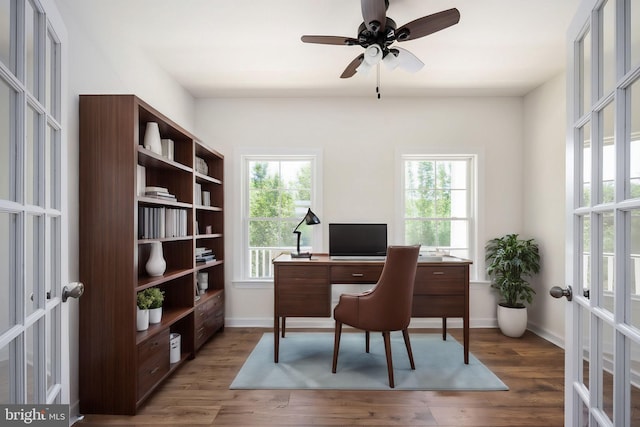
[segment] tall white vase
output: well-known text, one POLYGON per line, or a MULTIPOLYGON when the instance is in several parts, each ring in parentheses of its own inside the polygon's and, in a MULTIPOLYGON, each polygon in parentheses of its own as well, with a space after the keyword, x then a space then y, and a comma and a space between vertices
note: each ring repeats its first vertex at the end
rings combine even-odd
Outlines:
POLYGON ((146 126, 144 138, 144 147, 149 150, 161 155, 162 153, 162 144, 159 129, 158 122, 147 122, 146 126))
POLYGON ((163 253, 162 246, 161 242, 151 242, 151 250, 149 258, 145 266, 147 273, 151 276, 162 276, 166 269, 166 262, 163 257, 163 253))

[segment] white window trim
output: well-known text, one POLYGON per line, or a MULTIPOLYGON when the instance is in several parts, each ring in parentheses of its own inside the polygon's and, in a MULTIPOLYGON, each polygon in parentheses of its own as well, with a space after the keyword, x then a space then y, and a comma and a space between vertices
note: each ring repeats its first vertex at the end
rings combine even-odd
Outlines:
MULTIPOLYGON (((312 160, 312 204, 311 209, 322 220, 323 216, 322 185, 323 159, 323 150, 316 148, 263 148, 240 147, 234 150, 234 210, 232 214, 233 238, 233 278, 232 282, 235 287, 250 288, 271 288, 273 284, 273 279, 251 279, 246 277, 247 261, 244 257, 248 250, 248 240, 247 231, 244 225, 246 220, 245 212, 248 202, 248 195, 246 183, 246 161, 252 159, 263 159, 271 157, 278 160, 285 158, 312 160)), ((320 252, 324 249, 322 226, 312 227, 313 232, 314 252, 320 252)))
POLYGON ((409 149, 397 148, 395 154, 395 180, 396 184, 395 207, 395 228, 394 240, 400 244, 404 242, 405 227, 404 216, 404 161, 413 159, 421 159, 427 157, 431 159, 450 159, 455 158, 470 159, 472 163, 472 169, 469 179, 469 187, 472 191, 469 223, 471 230, 469 237, 469 244, 470 258, 473 262, 470 268, 470 280, 476 282, 486 282, 485 274, 479 274, 485 271, 485 261, 480 255, 485 253, 479 245, 486 240, 484 229, 484 205, 483 200, 484 176, 482 172, 484 168, 483 152, 471 153, 454 149, 448 150, 439 149, 435 150, 431 147, 423 149, 409 149))

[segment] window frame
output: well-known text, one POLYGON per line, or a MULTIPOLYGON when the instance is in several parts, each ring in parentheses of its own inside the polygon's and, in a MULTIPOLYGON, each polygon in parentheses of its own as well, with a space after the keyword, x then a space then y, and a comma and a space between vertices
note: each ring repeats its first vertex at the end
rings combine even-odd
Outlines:
MULTIPOLYGON (((480 156, 476 154, 450 153, 430 153, 422 151, 398 151, 396 157, 396 164, 397 176, 395 241, 406 244, 405 238, 406 220, 405 216, 406 188, 405 176, 406 170, 406 162, 411 161, 457 161, 464 160, 468 162, 467 184, 468 196, 467 214, 468 228, 468 248, 469 254, 467 258, 473 262, 470 269, 470 280, 475 281, 479 280, 478 273, 484 264, 478 257, 479 252, 478 245, 480 230, 480 222, 478 218, 480 194, 479 178, 480 156)), ((421 248, 422 253, 426 248, 421 248)))
MULTIPOLYGON (((249 277, 250 260, 248 256, 249 250, 249 187, 250 183, 248 166, 250 161, 280 161, 307 160, 311 162, 311 209, 319 218, 323 218, 322 193, 322 150, 310 148, 241 148, 236 150, 236 160, 235 164, 238 175, 234 194, 241 196, 236 198, 237 215, 234 215, 234 235, 239 238, 233 240, 238 243, 234 244, 234 285, 242 287, 268 287, 273 285, 273 278, 253 278, 249 277)), ((322 227, 312 227, 313 248, 315 252, 321 252, 324 248, 322 227)))

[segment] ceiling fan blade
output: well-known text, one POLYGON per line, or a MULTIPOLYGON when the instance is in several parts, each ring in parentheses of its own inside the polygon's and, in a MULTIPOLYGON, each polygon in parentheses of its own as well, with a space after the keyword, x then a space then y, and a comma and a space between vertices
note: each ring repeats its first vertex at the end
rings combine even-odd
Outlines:
POLYGON ((345 45, 350 46, 359 44, 357 39, 352 38, 348 37, 336 36, 309 35, 303 35, 301 38, 302 42, 309 43, 325 44, 334 45, 345 45))
POLYGON ((397 47, 392 48, 383 61, 388 68, 393 69, 398 67, 406 71, 414 73, 420 70, 424 67, 424 63, 416 56, 412 53, 405 49, 397 47))
POLYGON ((410 22, 396 30, 396 37, 397 41, 404 41, 416 39, 436 32, 456 24, 460 21, 460 14, 458 9, 454 8, 447 10, 423 17, 410 22))
POLYGON ((356 72, 359 65, 363 62, 364 58, 364 54, 361 54, 353 60, 345 69, 340 77, 341 78, 348 78, 352 77, 356 72))
POLYGON ((384 0, 361 0, 362 15, 367 29, 375 33, 384 30, 386 25, 386 16, 387 2, 384 0))

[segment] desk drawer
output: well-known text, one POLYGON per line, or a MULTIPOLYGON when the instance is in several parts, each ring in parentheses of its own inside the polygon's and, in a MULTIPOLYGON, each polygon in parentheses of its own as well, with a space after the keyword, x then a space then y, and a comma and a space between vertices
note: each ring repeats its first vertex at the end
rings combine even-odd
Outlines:
POLYGON ((467 283, 467 272, 468 266, 421 266, 417 267, 414 291, 414 295, 457 295, 464 294, 467 283))
POLYGON ((276 292, 277 306, 277 311, 276 315, 287 317, 326 317, 330 316, 330 286, 327 280, 305 280, 289 279, 279 281, 276 292))
POLYGON ((320 266, 305 265, 303 266, 277 266, 275 271, 278 277, 278 280, 284 281, 290 279, 296 280, 321 279, 326 280, 328 275, 326 267, 320 266))
POLYGON ((414 295, 412 309, 412 317, 463 317, 465 312, 465 303, 464 296, 436 296, 414 295))
POLYGON ((335 265, 331 267, 331 283, 351 284, 364 283, 376 283, 380 276, 384 265, 356 265, 352 266, 346 265, 335 265))

